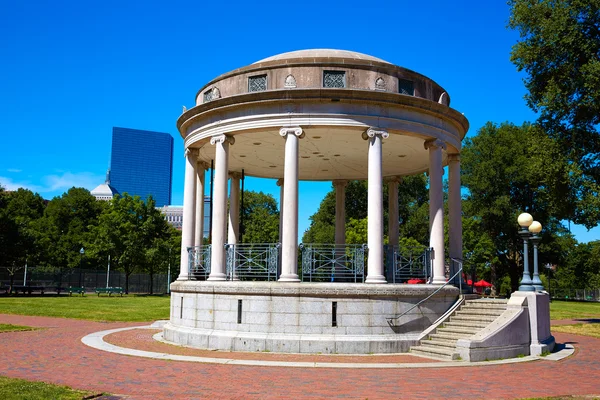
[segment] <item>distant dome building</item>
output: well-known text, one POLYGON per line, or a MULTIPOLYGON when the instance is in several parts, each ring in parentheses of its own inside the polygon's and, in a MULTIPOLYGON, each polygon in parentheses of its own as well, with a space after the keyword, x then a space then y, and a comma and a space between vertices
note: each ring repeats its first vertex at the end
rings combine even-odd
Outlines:
POLYGON ((178 280, 171 285, 171 318, 164 330, 164 339, 186 345, 227 350, 263 350, 288 352, 363 353, 399 352, 418 342, 419 335, 450 308, 458 297, 459 288, 446 284, 446 254, 457 260, 462 260, 462 236, 460 190, 460 148, 469 125, 465 116, 450 107, 450 95, 430 78, 372 56, 345 50, 316 49, 282 53, 221 75, 204 85, 196 94, 194 106, 179 117, 176 124, 184 141, 186 160, 182 236, 181 270, 178 280), (281 189, 280 243, 261 244, 239 243, 240 181, 242 176, 277 179, 281 189), (398 186, 403 176, 428 171, 430 179, 430 248, 409 264, 398 248, 398 186), (332 181, 336 192, 335 244, 298 243, 298 180, 332 181), (368 243, 353 246, 345 243, 345 186, 349 180, 368 180, 368 243), (211 244, 203 243, 204 175, 211 164, 214 169, 211 244), (449 252, 444 247, 443 168, 449 165, 449 252), (383 244, 383 184, 389 185, 389 247, 383 244), (427 285, 402 285, 408 275, 427 279, 427 285), (402 328, 396 330, 389 321, 402 314, 402 328), (411 306, 431 294, 428 304, 412 310, 411 306))
POLYGON ((89 193, 93 196, 98 200, 108 201, 113 199, 114 195, 119 194, 115 188, 111 186, 110 181, 110 168, 106 174, 106 178, 104 183, 99 185, 89 193))

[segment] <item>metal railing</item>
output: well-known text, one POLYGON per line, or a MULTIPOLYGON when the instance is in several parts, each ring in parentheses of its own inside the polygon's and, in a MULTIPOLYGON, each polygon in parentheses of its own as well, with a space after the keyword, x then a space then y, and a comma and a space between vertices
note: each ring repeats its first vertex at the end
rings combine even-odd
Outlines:
MULTIPOLYGON (((445 287, 450 284, 455 280, 457 276, 461 276, 463 267, 462 260, 454 259, 453 257, 452 261, 454 261, 458 267, 457 272, 447 280, 447 282, 442 285, 429 295, 412 306, 407 310, 400 314, 393 317, 386 318, 387 322, 390 327, 395 327, 395 321, 399 319, 422 304, 424 303, 440 291, 445 287)), ((459 279, 459 302, 462 298, 462 279, 459 279)))
POLYGON ((193 280, 206 280, 210 274, 211 268, 211 245, 188 247, 188 262, 189 268, 188 279, 193 280))
POLYGON ((393 283, 403 283, 410 279, 416 278, 419 279, 423 279, 427 282, 431 276, 431 254, 433 250, 432 248, 422 249, 424 248, 410 248, 395 246, 393 246, 388 254, 391 253, 392 261, 392 274, 391 279, 393 283))
POLYGON ((300 248, 302 268, 302 280, 310 282, 364 282, 365 274, 365 262, 367 250, 367 245, 363 244, 346 244, 342 245, 330 244, 301 244, 300 248))
POLYGON ((270 243, 268 244, 226 244, 226 271, 227 279, 232 280, 236 280, 249 281, 253 280, 260 281, 272 281, 277 280, 278 274, 278 266, 280 243, 270 243))

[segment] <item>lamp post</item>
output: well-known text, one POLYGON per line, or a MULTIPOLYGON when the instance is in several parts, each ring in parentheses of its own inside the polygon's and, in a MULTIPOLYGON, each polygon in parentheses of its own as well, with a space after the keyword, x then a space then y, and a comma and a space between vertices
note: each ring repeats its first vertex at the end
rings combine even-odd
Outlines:
POLYGON ((80 262, 79 266, 80 272, 79 283, 79 287, 82 287, 82 260, 84 253, 85 252, 83 247, 82 247, 79 252, 80 254, 80 262))
POLYGON ((533 217, 528 213, 521 213, 518 218, 518 223, 522 229, 519 232, 519 234, 522 238, 524 243, 523 258, 524 269, 523 276, 518 289, 520 291, 535 291, 530 275, 529 267, 528 262, 528 241, 530 237, 530 233, 527 228, 533 223, 533 217))
POLYGON ((170 294, 170 290, 171 268, 171 252, 172 248, 170 246, 169 251, 168 267, 167 284, 167 294, 170 294))
POLYGON ((533 286, 536 291, 540 291, 544 290, 543 284, 539 277, 538 266, 538 246, 541 240, 540 236, 537 235, 542 231, 542 226, 538 221, 533 221, 528 230, 532 235, 530 239, 534 247, 534 258, 533 256, 534 269, 532 281, 533 286))

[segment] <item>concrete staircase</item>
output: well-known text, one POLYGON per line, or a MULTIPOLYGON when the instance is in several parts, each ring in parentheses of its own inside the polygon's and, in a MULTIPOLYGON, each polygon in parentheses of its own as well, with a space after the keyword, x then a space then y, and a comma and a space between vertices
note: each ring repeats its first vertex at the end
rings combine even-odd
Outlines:
POLYGON ((508 300, 504 299, 477 299, 475 300, 466 300, 464 304, 426 338, 422 340, 419 346, 413 346, 410 351, 412 354, 446 360, 455 360, 459 359, 459 354, 456 349, 456 343, 458 339, 467 338, 477 333, 487 326, 497 318, 506 310, 508 300))

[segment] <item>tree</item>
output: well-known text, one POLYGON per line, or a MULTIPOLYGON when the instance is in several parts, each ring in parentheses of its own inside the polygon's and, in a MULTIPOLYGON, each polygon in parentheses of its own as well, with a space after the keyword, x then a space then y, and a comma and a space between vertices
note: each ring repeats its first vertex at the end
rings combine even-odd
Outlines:
MULTIPOLYGON (((133 272, 149 268, 149 257, 158 257, 152 252, 148 253, 151 248, 169 237, 168 225, 161 213, 155 206, 154 200, 149 196, 145 203, 139 196, 132 197, 126 193, 121 196, 115 196, 108 205, 100 216, 98 224, 94 232, 95 239, 92 245, 92 250, 95 255, 110 255, 112 265, 125 273, 125 293, 129 292, 129 278, 133 272)), ((155 274, 155 265, 150 268, 155 274)))
MULTIPOLYGON (((104 202, 99 202, 86 189, 73 187, 61 196, 52 199, 45 208, 43 217, 38 220, 35 226, 37 244, 41 250, 40 263, 43 267, 59 272, 59 286, 64 274, 82 265, 82 256, 80 252, 81 247, 86 249, 93 240, 92 229, 97 225, 99 216, 104 206, 104 202)), ((84 261, 89 260, 93 261, 93 254, 86 251, 84 261)))
MULTIPOLYGON (((467 139, 461 153, 462 173, 462 183, 468 190, 467 201, 463 202, 463 209, 466 216, 475 219, 469 228, 492 240, 495 254, 489 254, 490 244, 469 239, 469 230, 465 229, 467 239, 465 249, 467 254, 480 246, 482 255, 493 263, 493 267, 499 278, 508 273, 511 279, 511 284, 516 290, 522 271, 520 264, 522 241, 518 234, 517 217, 520 212, 529 212, 544 226, 543 243, 547 244, 555 240, 555 236, 566 233, 560 222, 568 217, 570 210, 570 165, 561 152, 560 145, 537 127, 529 124, 521 126, 505 123, 498 126, 488 122, 473 138, 467 139)), ((544 262, 553 262, 542 252, 539 257, 544 262)))
POLYGON ((20 188, 13 192, 7 192, 0 188, 0 265, 6 268, 10 277, 10 286, 13 286, 15 273, 23 268, 26 263, 36 262, 39 258, 35 243, 34 224, 43 215, 44 203, 42 197, 26 189, 20 188))
POLYGON ((276 201, 273 196, 262 192, 244 191, 244 206, 241 211, 241 215, 243 222, 242 243, 277 243, 279 240, 279 212, 276 201))
MULTIPOLYGON (((425 174, 403 177, 398 189, 399 195, 399 215, 400 237, 411 237, 423 244, 428 243, 428 200, 427 179, 425 174)), ((346 237, 347 243, 357 243, 361 239, 366 241, 362 227, 366 223, 368 215, 368 196, 367 181, 350 181, 347 186, 345 195, 346 211, 346 237)), ((311 224, 304 234, 302 241, 306 243, 334 243, 335 237, 335 191, 333 188, 323 199, 317 212, 310 217, 311 224)), ((388 208, 388 187, 384 184, 384 227, 385 239, 387 242, 388 208)))
POLYGON ((575 173, 577 179, 573 186, 579 189, 573 193, 575 201, 571 219, 590 228, 600 223, 600 137, 599 133, 600 115, 600 17, 600 0, 510 0, 511 12, 509 27, 518 31, 522 39, 512 48, 511 59, 519 70, 527 73, 525 84, 529 93, 525 96, 529 106, 540 115, 538 122, 551 137, 557 139, 568 159, 578 167, 575 173))

